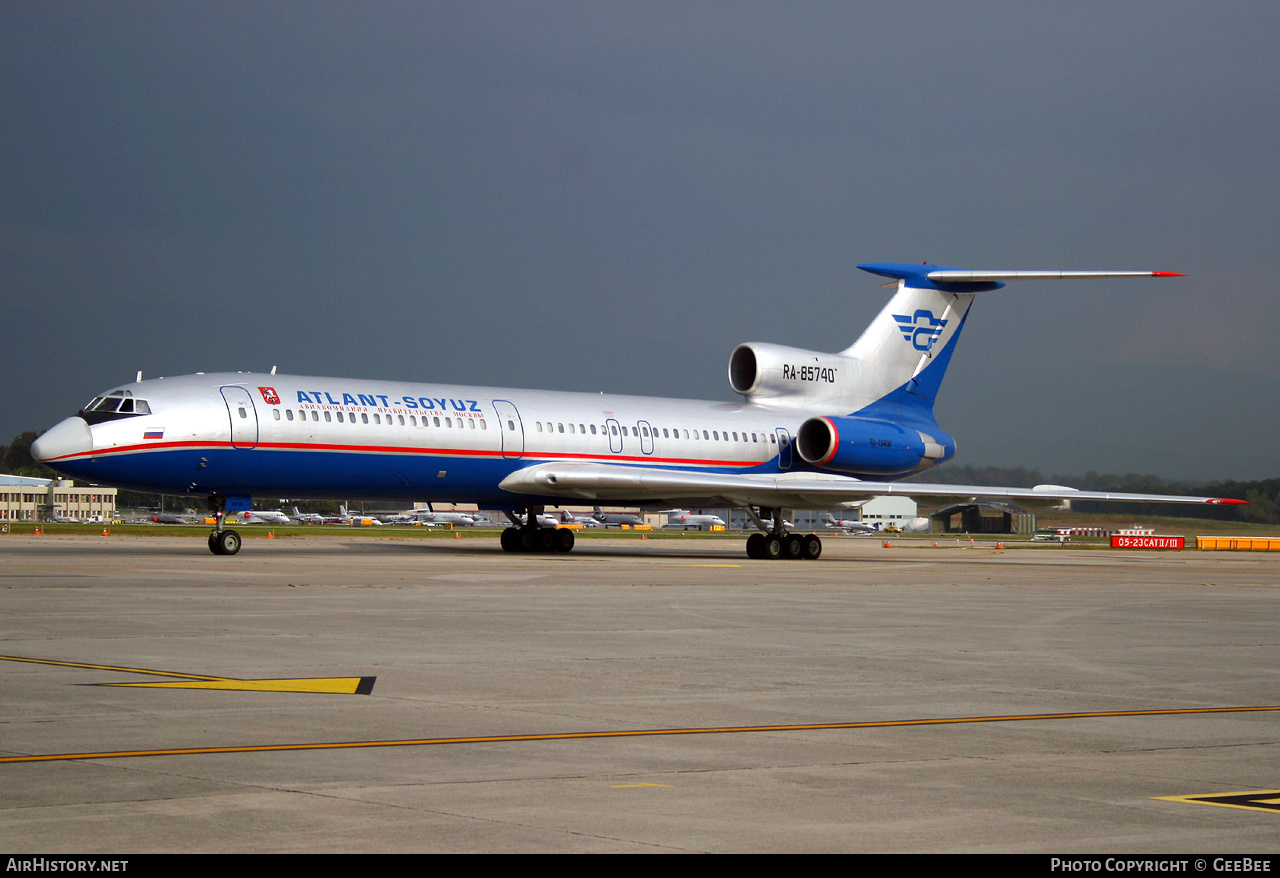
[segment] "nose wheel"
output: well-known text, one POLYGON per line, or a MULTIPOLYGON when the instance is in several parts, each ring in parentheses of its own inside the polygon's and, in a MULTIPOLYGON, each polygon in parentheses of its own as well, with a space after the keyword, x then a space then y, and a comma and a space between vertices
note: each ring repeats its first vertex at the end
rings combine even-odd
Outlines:
POLYGON ((226 501, 224 497, 215 495, 209 497, 209 506, 214 515, 215 526, 208 538, 209 550, 216 555, 234 555, 238 553, 242 544, 242 537, 234 530, 222 528, 224 518, 226 501))
POLYGON ((212 553, 218 555, 236 555, 241 548, 242 540, 239 534, 235 530, 228 529, 217 531, 210 534, 208 540, 209 548, 212 553))

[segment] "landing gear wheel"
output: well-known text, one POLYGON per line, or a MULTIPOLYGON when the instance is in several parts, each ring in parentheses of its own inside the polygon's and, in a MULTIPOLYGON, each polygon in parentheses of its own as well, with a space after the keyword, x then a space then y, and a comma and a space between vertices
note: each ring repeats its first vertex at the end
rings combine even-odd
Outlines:
POLYGON ((783 540, 779 537, 775 535, 770 535, 765 537, 761 545, 762 551, 762 558, 769 560, 775 560, 783 557, 783 540))
POLYGON ((746 542, 746 549, 748 557, 752 559, 760 560, 765 558, 763 544, 766 536, 762 533, 757 532, 750 535, 746 542))
POLYGON ((514 522, 525 522, 504 529, 501 536, 501 545, 504 551, 515 553, 570 553, 575 545, 575 536, 572 530, 554 527, 540 527, 535 523, 542 512, 542 507, 525 507, 523 511, 511 510, 506 514, 514 522))
POLYGON ((547 553, 556 551, 557 543, 557 529, 553 528, 540 528, 536 534, 536 551, 547 553))
POLYGON ((800 535, 794 534, 790 534, 783 539, 782 544, 782 555, 789 560, 803 558, 804 544, 804 539, 800 535))
POLYGON ((822 546, 820 538, 813 533, 803 537, 803 545, 801 557, 807 560, 816 560, 820 557, 822 550, 822 546))
POLYGON ((215 554, 224 555, 235 555, 240 550, 242 542, 240 535, 235 530, 223 530, 212 535, 210 544, 215 554))

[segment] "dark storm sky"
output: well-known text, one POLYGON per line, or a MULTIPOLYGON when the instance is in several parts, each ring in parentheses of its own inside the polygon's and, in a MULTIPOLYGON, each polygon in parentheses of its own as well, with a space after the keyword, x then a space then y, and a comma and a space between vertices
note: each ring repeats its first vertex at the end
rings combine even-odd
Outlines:
POLYGON ((732 346, 751 339, 831 351, 847 346, 886 300, 878 279, 854 268, 863 261, 924 261, 964 268, 1151 269, 1187 272, 1184 280, 1014 284, 977 302, 937 404, 938 421, 959 439, 957 463, 1021 465, 1067 475, 1092 469, 1200 479, 1276 477, 1278 299, 1272 291, 1280 156, 1280 8, 1273 3, 285 3, 8 3, 0 7, 0 293, 4 298, 0 439, 54 424, 102 389, 131 379, 197 371, 246 370, 732 399, 724 371, 732 346))

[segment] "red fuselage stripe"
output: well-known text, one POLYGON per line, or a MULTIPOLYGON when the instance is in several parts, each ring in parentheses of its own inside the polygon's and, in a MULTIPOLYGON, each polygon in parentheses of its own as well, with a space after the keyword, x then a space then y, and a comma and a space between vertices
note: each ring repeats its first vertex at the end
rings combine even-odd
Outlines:
MULTIPOLYGON (((263 442, 245 450, 310 451, 419 456, 470 457, 504 459, 500 450, 322 444, 284 443, 269 443, 263 442)), ((579 460, 595 462, 608 462, 621 461, 673 465, 747 468, 759 465, 767 461, 754 461, 672 458, 615 454, 606 455, 563 452, 539 452, 526 449, 520 458, 508 458, 513 460, 531 458, 539 460, 579 460)), ((211 449, 237 448, 230 442, 189 441, 154 442, 83 452, 52 458, 50 462, 98 458, 119 455, 165 450, 206 448, 211 449)))

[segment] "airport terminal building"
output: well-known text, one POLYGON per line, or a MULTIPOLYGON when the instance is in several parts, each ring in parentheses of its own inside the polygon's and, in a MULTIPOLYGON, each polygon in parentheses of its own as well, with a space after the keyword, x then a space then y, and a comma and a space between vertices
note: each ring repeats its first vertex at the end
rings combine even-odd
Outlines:
POLYGON ((111 521, 116 517, 117 489, 97 486, 76 487, 71 480, 45 479, 0 474, 0 521, 111 521))

